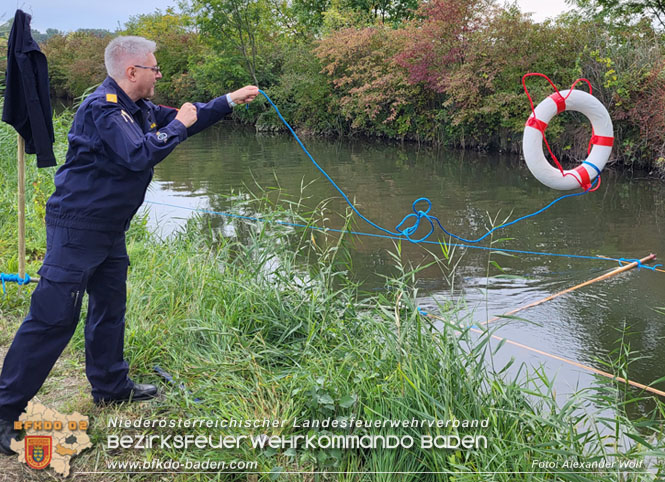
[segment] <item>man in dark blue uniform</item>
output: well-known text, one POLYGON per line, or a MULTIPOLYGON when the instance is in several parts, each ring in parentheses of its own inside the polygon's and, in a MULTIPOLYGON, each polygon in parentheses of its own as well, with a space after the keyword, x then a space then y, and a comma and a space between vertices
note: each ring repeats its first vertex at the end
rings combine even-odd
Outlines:
POLYGON ((11 454, 10 440, 16 436, 12 425, 39 389, 74 332, 79 318, 84 290, 90 295, 85 330, 86 374, 92 388, 93 399, 98 404, 152 399, 158 394, 156 386, 134 383, 128 376, 128 365, 123 356, 128 258, 125 243, 125 233, 132 218, 142 204, 156 164, 163 160, 180 142, 215 123, 231 111, 234 105, 252 101, 259 94, 256 87, 248 86, 204 104, 185 103, 179 110, 158 106, 148 101, 161 74, 154 55, 155 43, 140 37, 118 37, 111 41, 105 50, 105 63, 109 77, 82 104, 77 112, 68 137, 69 145, 66 162, 55 175, 56 190, 46 205, 47 248, 39 283, 33 294, 29 313, 17 332, 4 361, 0 378, 0 453, 11 454))

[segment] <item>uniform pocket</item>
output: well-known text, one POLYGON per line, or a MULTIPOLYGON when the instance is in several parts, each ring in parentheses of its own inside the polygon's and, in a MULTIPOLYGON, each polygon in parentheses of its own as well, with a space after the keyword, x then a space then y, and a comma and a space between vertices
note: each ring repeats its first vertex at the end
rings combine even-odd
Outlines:
POLYGON ((47 324, 54 325, 67 325, 78 323, 84 289, 83 282, 83 272, 64 268, 55 265, 45 264, 37 271, 41 278, 32 296, 31 310, 32 316, 47 324))

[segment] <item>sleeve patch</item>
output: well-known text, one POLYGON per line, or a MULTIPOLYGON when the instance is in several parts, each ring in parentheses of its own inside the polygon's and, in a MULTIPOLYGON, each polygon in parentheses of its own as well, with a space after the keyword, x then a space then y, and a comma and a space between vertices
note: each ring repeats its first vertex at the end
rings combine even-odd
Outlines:
POLYGON ((108 102, 117 103, 117 94, 106 93, 106 101, 108 102))

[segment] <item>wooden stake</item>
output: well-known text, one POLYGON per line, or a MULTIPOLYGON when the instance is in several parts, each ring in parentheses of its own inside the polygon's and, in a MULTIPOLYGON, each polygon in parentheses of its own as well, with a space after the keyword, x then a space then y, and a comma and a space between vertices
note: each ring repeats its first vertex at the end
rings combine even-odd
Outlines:
POLYGON ((18 273, 21 278, 25 278, 25 190, 25 141, 19 133, 17 136, 17 143, 18 147, 17 151, 18 167, 18 273))
MULTIPOLYGON (((633 262, 617 268, 605 274, 552 295, 527 305, 519 307, 500 316, 494 317, 481 324, 481 325, 485 325, 522 311, 534 307, 568 293, 596 282, 604 280, 631 269, 638 266, 638 262, 633 262)), ((653 260, 657 256, 654 254, 650 254, 639 261, 640 264, 653 260)))

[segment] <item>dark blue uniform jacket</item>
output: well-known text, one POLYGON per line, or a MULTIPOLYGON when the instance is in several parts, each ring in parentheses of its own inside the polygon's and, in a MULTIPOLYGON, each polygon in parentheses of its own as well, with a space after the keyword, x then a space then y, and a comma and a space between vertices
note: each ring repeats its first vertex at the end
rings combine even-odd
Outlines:
POLYGON ((56 190, 47 203, 46 210, 46 220, 48 224, 65 227, 102 231, 123 232, 128 229, 131 219, 143 202, 147 188, 152 178, 154 166, 165 158, 180 142, 215 123, 231 111, 225 95, 206 103, 197 103, 197 122, 188 129, 176 119, 176 109, 156 105, 143 99, 133 102, 112 78, 108 78, 83 102, 76 114, 69 136, 69 148, 65 163, 57 172, 54 179, 56 190))
POLYGON ((53 150, 54 134, 50 98, 47 59, 31 36, 30 24, 31 16, 17 9, 8 42, 4 102, 2 120, 13 126, 25 140, 25 151, 30 154, 37 154, 37 167, 49 167, 57 165, 53 150))

